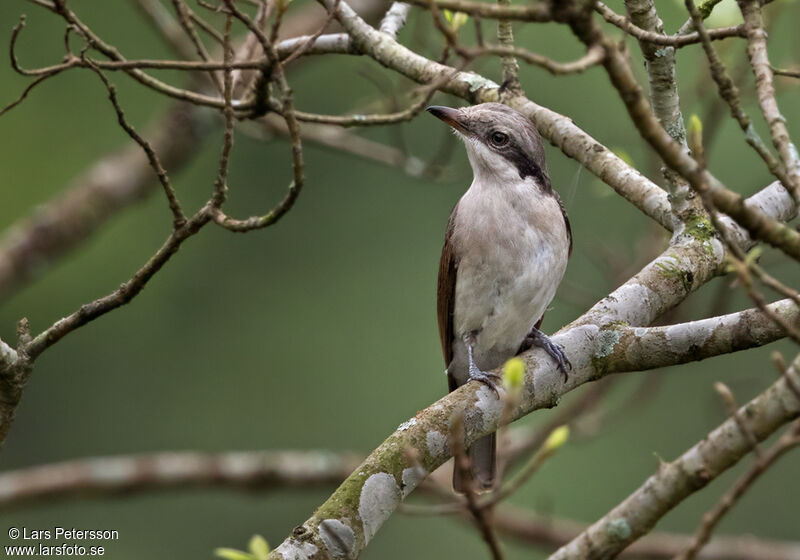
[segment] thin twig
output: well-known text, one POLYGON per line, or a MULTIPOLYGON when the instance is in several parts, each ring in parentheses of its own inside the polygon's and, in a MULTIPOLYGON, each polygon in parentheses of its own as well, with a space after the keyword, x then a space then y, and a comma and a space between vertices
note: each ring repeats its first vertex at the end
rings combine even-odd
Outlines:
POLYGON ((155 172, 166 196, 169 207, 173 215, 173 229, 177 230, 186 224, 186 219, 174 189, 171 184, 167 173, 150 143, 140 136, 128 122, 117 98, 116 89, 99 69, 88 61, 88 66, 100 78, 108 93, 109 99, 116 113, 118 122, 123 129, 142 149, 145 153, 151 166, 155 172))

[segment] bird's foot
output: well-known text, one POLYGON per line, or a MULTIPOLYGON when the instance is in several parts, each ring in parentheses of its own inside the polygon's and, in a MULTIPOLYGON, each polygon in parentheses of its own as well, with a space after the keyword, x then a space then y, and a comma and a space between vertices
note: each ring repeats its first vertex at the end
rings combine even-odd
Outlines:
POLYGON ((554 342, 544 333, 534 327, 526 337, 526 341, 532 345, 544 349, 548 354, 557 364, 559 370, 563 374, 565 383, 568 379, 568 370, 573 368, 562 347, 554 342))
POLYGON ((499 397, 499 393, 497 389, 497 385, 501 380, 501 376, 497 374, 489 372, 485 372, 475 367, 471 367, 469 373, 469 381, 477 381, 485 385, 494 392, 495 396, 499 397))

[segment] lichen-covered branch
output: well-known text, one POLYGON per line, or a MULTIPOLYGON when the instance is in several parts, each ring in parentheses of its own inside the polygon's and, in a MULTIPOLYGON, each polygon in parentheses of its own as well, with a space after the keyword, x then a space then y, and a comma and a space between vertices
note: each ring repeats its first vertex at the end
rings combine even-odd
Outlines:
POLYGON ((332 484, 340 482, 357 466, 362 457, 352 453, 336 453, 320 451, 244 451, 213 454, 196 452, 170 452, 142 455, 90 458, 25 468, 0 474, 0 509, 5 510, 32 502, 57 500, 75 497, 113 496, 122 492, 164 490, 203 487, 226 487, 244 489, 268 489, 276 487, 291 487, 306 488, 311 484, 332 484))
POLYGON ((379 27, 380 31, 396 39, 399 31, 405 23, 410 8, 410 4, 403 2, 393 2, 389 9, 382 20, 379 27))
MULTIPOLYGON (((573 540, 586 530, 586 526, 566 519, 560 519, 533 513, 520 508, 505 505, 495 512, 495 525, 500 533, 523 542, 546 547, 559 547, 573 540)), ((768 541, 749 536, 716 536, 698 553, 697 560, 795 560, 800 557, 800 544, 792 542, 768 541)), ((691 536, 664 532, 652 532, 630 545, 619 553, 618 558, 646 560, 670 560, 684 550, 691 541, 691 536)))
MULTIPOLYGON (((722 246, 709 232, 707 222, 679 236, 676 244, 578 319, 555 334, 553 340, 563 346, 573 365, 569 380, 564 382, 545 354, 537 350, 522 355, 526 368, 524 390, 509 415, 503 415, 504 404, 487 387, 468 384, 448 395, 399 427, 397 431, 381 444, 315 513, 272 553, 274 559, 318 559, 338 556, 355 557, 406 495, 429 473, 442 464, 452 454, 447 440, 452 416, 464 414, 465 441, 467 445, 479 437, 496 430, 502 419, 514 420, 535 410, 555 406, 561 395, 584 383, 601 377, 609 371, 622 369, 615 349, 621 339, 619 331, 621 326, 644 327, 715 275, 722 261, 722 246), (348 543, 344 550, 339 546, 341 542, 348 543)), ((725 330, 754 318, 749 312, 742 316, 722 322, 717 328, 725 330)), ((681 354, 677 345, 665 354, 692 359, 693 348, 689 344, 681 354)), ((664 355, 655 354, 652 361, 655 367, 666 365, 664 355)), ((726 347, 709 342, 705 349, 710 353, 714 347, 723 352, 726 347)), ((703 333, 708 324, 700 323, 699 333, 703 333)), ((664 337, 659 331, 653 331, 653 338, 664 337)), ((678 331, 689 332, 693 329, 683 326, 678 331)))
MULTIPOLYGON (((605 373, 642 370, 694 361, 764 345, 784 337, 786 332, 772 320, 770 316, 755 308, 739 312, 675 325, 644 328, 623 326, 604 331, 606 346, 599 351, 603 359, 598 361, 598 366, 605 373)), ((786 299, 767 305, 769 311, 789 323, 797 323, 800 316, 800 311, 792 300, 786 299)))
MULTIPOLYGON (((674 560, 692 560, 701 556, 702 550, 706 548, 714 530, 721 520, 753 485, 755 481, 759 478, 785 454, 800 445, 800 424, 796 423, 789 429, 763 454, 757 454, 755 464, 727 491, 722 496, 714 507, 703 516, 702 522, 691 543, 686 549, 676 556, 674 560)), ((748 420, 742 419, 743 424, 748 420)), ((749 424, 746 425, 749 433, 749 424)), ((800 393, 795 394, 800 398, 800 393)))
MULTIPOLYGON (((675 61, 675 48, 671 46, 662 46, 640 39, 639 43, 644 59, 649 81, 650 99, 653 110, 659 121, 669 135, 688 152, 684 123, 680 107, 680 100, 676 78, 675 61)), ((663 24, 658 15, 654 0, 626 0, 625 4, 632 23, 648 31, 664 35, 663 24)), ((674 172, 665 167, 662 170, 669 184, 672 195, 671 202, 676 213, 682 212, 686 204, 686 199, 690 191, 688 184, 674 172)))
MULTIPOLYGON (((753 448, 735 419, 731 417, 673 462, 661 464, 657 472, 627 498, 576 538, 549 557, 549 560, 589 560, 614 557, 629 544, 648 532, 662 516, 688 496, 707 485, 710 481, 735 464, 753 448)), ((788 383, 800 383, 800 376, 796 370, 791 370, 761 394, 739 409, 738 413, 747 419, 750 430, 759 441, 766 439, 779 428, 800 415, 800 399, 788 383)))
MULTIPOLYGON (((0 473, 0 510, 8 511, 34 504, 97 498, 113 498, 122 494, 129 496, 135 493, 169 492, 198 489, 227 489, 251 493, 283 488, 307 489, 312 486, 324 486, 341 483, 364 458, 354 453, 311 450, 307 451, 231 451, 220 453, 208 453, 185 451, 135 455, 86 458, 22 468, 0 473)), ((494 513, 494 525, 501 534, 538 546, 562 546, 585 530, 586 526, 569 520, 543 516, 521 508, 504 505, 494 513)), ((711 540, 697 557, 702 560, 790 560, 800 555, 800 544, 757 539, 720 536, 711 540)), ((670 533, 651 533, 621 553, 623 558, 668 559, 683 550, 690 541, 690 536, 670 533)))

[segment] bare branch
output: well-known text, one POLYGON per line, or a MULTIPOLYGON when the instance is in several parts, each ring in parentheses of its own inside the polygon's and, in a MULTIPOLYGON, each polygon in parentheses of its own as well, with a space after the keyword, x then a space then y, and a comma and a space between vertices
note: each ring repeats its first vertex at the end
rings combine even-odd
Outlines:
POLYGON ((725 187, 682 149, 665 131, 653 113, 633 74, 628 61, 614 41, 607 37, 587 14, 571 15, 569 22, 573 31, 587 46, 602 45, 606 53, 604 65, 612 83, 617 90, 641 136, 656 150, 666 164, 688 181, 694 190, 713 202, 714 206, 731 217, 755 237, 780 249, 793 258, 800 260, 800 233, 783 223, 746 206, 743 197, 725 187))
MULTIPOLYGON (((751 445, 733 418, 729 419, 710 433, 701 441, 671 463, 662 463, 657 472, 627 498, 569 543, 550 556, 550 560, 580 559, 585 560, 613 557, 638 538, 648 532, 660 518, 684 499, 701 488, 737 462, 750 451, 751 445)), ((739 414, 747 415, 751 430, 760 442, 783 425, 800 415, 800 401, 782 377, 766 390, 739 410, 739 414)), ((800 378, 796 370, 789 374, 795 382, 800 378)))
MULTIPOLYGON (((683 119, 680 107, 680 100, 676 78, 675 63, 675 48, 670 46, 663 47, 645 40, 638 40, 644 57, 649 81, 650 99, 653 110, 660 123, 670 136, 688 152, 683 119)), ((653 0, 626 0, 625 4, 632 23, 652 33, 664 35, 663 24, 659 17, 653 0)), ((677 174, 665 166, 661 170, 669 184, 671 192, 671 202, 674 212, 680 213, 687 209, 687 198, 690 192, 689 184, 677 174)))
POLYGON ((276 487, 307 488, 311 485, 325 485, 339 482, 357 466, 360 456, 350 453, 336 453, 320 451, 245 451, 214 454, 187 451, 140 455, 89 458, 20 469, 0 474, 0 508, 5 510, 34 502, 60 500, 81 497, 115 496, 123 492, 138 492, 205 487, 225 487, 249 490, 264 490, 276 487))
POLYGON ((379 27, 380 31, 396 39, 399 31, 405 24, 410 8, 410 3, 394 1, 382 20, 379 27))
POLYGON ((134 128, 129 124, 118 101, 115 86, 109 82, 103 73, 90 62, 89 66, 101 80, 108 93, 110 101, 116 113, 118 122, 123 130, 142 148, 162 187, 170 209, 173 215, 173 229, 178 229, 186 223, 186 219, 173 187, 170 183, 167 173, 162 164, 159 157, 148 142, 136 132, 134 128))
MULTIPOLYGON (((434 0, 435 6, 440 9, 446 9, 466 13, 479 18, 536 22, 544 22, 553 21, 549 6, 544 2, 522 6, 522 5, 498 5, 468 0, 434 0)), ((430 7, 430 0, 409 0, 409 3, 426 8, 430 7)))
MULTIPOLYGON (((670 36, 646 30, 634 25, 631 21, 615 12, 598 0, 594 9, 608 22, 624 31, 639 40, 655 44, 677 48, 700 42, 701 38, 697 32, 681 33, 670 36)), ((718 40, 733 37, 745 37, 745 30, 743 25, 708 30, 709 37, 713 40, 718 40)))
MULTIPOLYGON (((585 530, 585 526, 569 520, 534 514, 523 509, 506 505, 497 511, 495 517, 495 525, 500 533, 527 543, 548 547, 558 547, 573 540, 585 530)), ((701 560, 793 560, 800 555, 800 544, 789 542, 764 541, 751 536, 736 537, 720 536, 713 539, 700 552, 697 558, 701 560)), ((690 537, 674 533, 652 532, 630 545, 619 553, 618 558, 645 560, 670 560, 686 548, 691 541, 690 537)))
MULTIPOLYGON (((0 299, 6 298, 22 284, 39 275, 44 268, 67 254, 91 235, 116 213, 140 201, 158 186, 149 164, 138 145, 132 144, 100 159, 86 171, 77 177, 65 188, 63 193, 38 207, 32 215, 19 221, 8 229, 0 240, 0 299)), ((176 106, 156 119, 155 126, 145 133, 154 151, 159 154, 163 167, 177 170, 191 160, 205 135, 210 129, 207 115, 186 106, 176 106)))
POLYGON ((701 550, 708 542, 714 529, 723 517, 752 486, 757 479, 787 452, 800 445, 800 425, 796 421, 794 426, 786 432, 762 455, 758 457, 756 464, 743 475, 721 498, 714 507, 703 516, 703 521, 697 532, 691 545, 680 554, 675 556, 675 560, 691 560, 697 558, 701 550))
POLYGON ((800 201, 800 156, 796 147, 791 140, 785 120, 778 107, 774 88, 772 71, 767 52, 766 33, 762 19, 760 2, 748 0, 737 0, 744 19, 748 42, 748 55, 755 77, 758 100, 765 119, 769 127, 773 143, 779 154, 790 182, 789 186, 796 201, 800 201))
MULTIPOLYGON (((520 97, 507 100, 509 104, 530 118, 543 136, 569 156, 580 162, 626 199, 670 231, 674 224, 668 200, 665 192, 627 164, 580 128, 570 119, 524 98, 520 97)), ((378 62, 420 83, 429 83, 454 70, 450 67, 433 62, 413 52, 366 24, 345 2, 341 2, 338 9, 339 19, 359 48, 378 62)), ((498 85, 474 73, 458 72, 442 89, 472 102, 497 101, 498 85)))
POLYGON ((729 106, 731 114, 737 121, 745 134, 745 138, 748 144, 755 150, 765 163, 770 171, 789 189, 791 184, 789 179, 777 160, 767 148, 752 125, 749 117, 742 108, 739 97, 738 89, 728 74, 724 65, 714 49, 702 22, 702 15, 694 5, 693 0, 686 0, 686 6, 690 13, 692 20, 702 39, 702 45, 708 59, 712 77, 717 85, 719 93, 729 106))

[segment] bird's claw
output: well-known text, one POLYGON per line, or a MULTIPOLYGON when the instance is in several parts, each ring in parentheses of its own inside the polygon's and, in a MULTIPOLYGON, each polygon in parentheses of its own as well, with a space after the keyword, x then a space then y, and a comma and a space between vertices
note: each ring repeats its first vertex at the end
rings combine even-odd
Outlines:
POLYGON ((477 381, 485 385, 494 392, 495 396, 499 397, 499 393, 496 386, 501 380, 501 376, 497 374, 489 372, 485 372, 476 368, 470 370, 469 377, 469 381, 477 381))
POLYGON ((568 379, 568 371, 572 369, 572 365, 565 353, 563 347, 554 342, 546 335, 537 329, 533 329, 535 330, 527 337, 531 344, 542 348, 555 361, 560 372, 563 374, 565 383, 568 379))
POLYGON ((572 370, 572 365, 565 353, 563 347, 550 341, 549 340, 549 345, 544 348, 547 353, 556 361, 559 371, 563 374, 565 383, 568 379, 568 370, 572 370))

